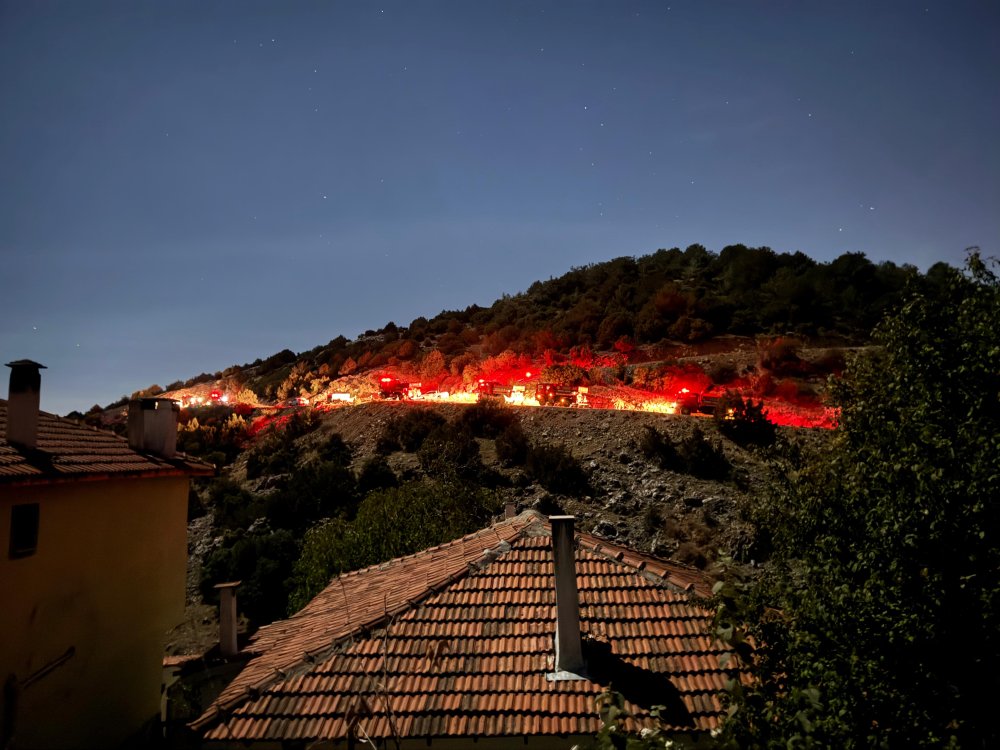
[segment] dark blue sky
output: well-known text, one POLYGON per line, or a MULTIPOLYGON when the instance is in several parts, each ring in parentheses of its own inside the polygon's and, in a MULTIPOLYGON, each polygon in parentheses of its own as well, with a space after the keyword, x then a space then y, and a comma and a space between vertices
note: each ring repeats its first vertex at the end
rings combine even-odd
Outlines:
POLYGON ((1000 4, 962 1, 616 2, 28 2, 0 2, 0 357, 44 362, 43 408, 59 413, 290 348, 300 352, 332 338, 494 299, 577 265, 699 242, 716 251, 733 242, 803 252, 822 261, 851 250, 924 268, 939 260, 959 265, 969 244, 996 255, 1000 230, 1000 4))

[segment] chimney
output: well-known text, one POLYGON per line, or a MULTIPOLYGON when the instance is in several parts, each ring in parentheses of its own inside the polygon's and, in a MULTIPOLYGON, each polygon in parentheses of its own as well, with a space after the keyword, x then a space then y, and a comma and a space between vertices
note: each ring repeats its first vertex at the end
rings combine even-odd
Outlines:
POLYGON ((37 444, 40 397, 40 369, 46 369, 44 365, 28 360, 18 360, 7 364, 11 369, 7 410, 7 421, 6 438, 9 443, 28 448, 35 448, 37 444))
POLYGON ((134 450, 153 454, 163 458, 172 458, 176 453, 177 429, 179 410, 179 405, 171 399, 161 398, 144 398, 130 401, 128 413, 128 445, 134 450))
POLYGON ((517 515, 517 505, 513 502, 506 502, 505 505, 504 516, 505 520, 513 518, 517 515))
POLYGON ((220 652, 223 657, 231 657, 236 655, 238 651, 237 640, 237 614, 235 589, 242 582, 236 581, 217 584, 213 587, 219 590, 220 596, 219 627, 219 638, 220 652))
POLYGON ((575 567, 574 516, 550 516, 555 574, 557 621, 555 643, 555 671, 551 678, 555 680, 581 679, 585 668, 582 652, 578 593, 575 567))

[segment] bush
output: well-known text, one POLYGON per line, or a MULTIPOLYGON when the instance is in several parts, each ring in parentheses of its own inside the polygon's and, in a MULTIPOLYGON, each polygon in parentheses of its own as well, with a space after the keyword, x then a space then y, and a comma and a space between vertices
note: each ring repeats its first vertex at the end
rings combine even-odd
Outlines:
POLYGON ((290 603, 292 611, 304 605, 336 575, 425 549, 479 529, 499 511, 501 500, 492 492, 452 482, 417 481, 370 493, 360 505, 356 519, 350 523, 340 520, 324 522, 306 532, 302 554, 295 566, 295 588, 290 603))
POLYGON ((678 471, 685 469, 685 463, 670 440, 661 432, 646 424, 639 439, 638 447, 641 453, 648 459, 657 463, 662 469, 678 471))
POLYGON ((218 602, 218 592, 212 587, 222 582, 239 580, 238 600, 239 608, 255 626, 268 623, 285 615, 290 587, 290 578, 294 563, 299 554, 299 542, 293 534, 287 530, 269 531, 252 534, 239 533, 227 536, 222 545, 206 555, 201 572, 200 589, 206 602, 218 602))
POLYGON ((396 450, 401 450, 407 452, 416 452, 429 434, 437 428, 445 424, 446 420, 439 414, 431 409, 408 409, 405 414, 391 419, 385 426, 377 442, 376 449, 380 454, 385 455, 396 450))
POLYGON ((682 439, 677 447, 677 451, 683 460, 688 473, 701 478, 721 480, 728 478, 731 471, 731 467, 723 451, 706 437, 699 427, 695 426, 689 435, 682 439))
POLYGON ((208 490, 208 503, 214 513, 214 525, 218 528, 229 530, 244 529, 248 528, 253 521, 264 514, 262 505, 257 497, 229 479, 220 478, 214 481, 208 490))
POLYGON ((465 409, 456 421, 456 429, 466 430, 476 437, 491 439, 495 439, 509 427, 518 422, 518 417, 510 408, 501 403, 494 401, 482 401, 465 409))
POLYGON ((495 442, 495 446, 498 458, 503 466, 519 466, 525 463, 529 447, 529 443, 520 422, 513 422, 498 436, 495 442))
POLYGON ((282 489, 267 496, 264 502, 266 516, 273 526, 301 532, 313 525, 318 519, 339 516, 351 517, 357 507, 358 499, 357 485, 354 475, 347 467, 330 462, 308 464, 293 473, 288 484, 282 489))
POLYGON ((269 476, 294 472, 297 465, 299 456, 298 450, 293 441, 284 439, 278 434, 272 434, 266 438, 247 454, 246 473, 248 479, 255 479, 265 475, 269 476))
POLYGON ((751 399, 744 400, 738 394, 730 393, 722 398, 715 411, 714 420, 720 432, 738 444, 745 445, 753 444, 763 446, 769 446, 774 444, 776 437, 776 426, 768 420, 763 410, 763 402, 754 403, 751 399))
POLYGON ((529 474, 542 486, 549 491, 564 494, 573 494, 584 495, 590 492, 589 480, 578 460, 562 445, 531 445, 526 456, 526 468, 529 474))
POLYGON ((398 479, 383 456, 377 455, 368 458, 363 465, 358 475, 357 482, 358 491, 361 496, 365 496, 374 490, 385 489, 398 486, 398 479))
POLYGON ((353 457, 351 448, 345 442, 339 433, 332 433, 319 446, 317 452, 317 459, 321 462, 328 462, 333 463, 339 466, 350 466, 353 457))
POLYGON ((422 468, 429 475, 439 477, 455 476, 464 479, 475 479, 483 473, 485 467, 482 463, 478 444, 470 432, 450 425, 442 425, 435 429, 424 441, 417 453, 422 468))

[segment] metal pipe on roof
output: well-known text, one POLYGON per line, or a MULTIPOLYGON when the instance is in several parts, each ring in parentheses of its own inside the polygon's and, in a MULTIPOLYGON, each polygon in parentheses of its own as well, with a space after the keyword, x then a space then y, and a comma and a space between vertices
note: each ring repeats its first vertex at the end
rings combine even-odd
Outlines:
POLYGON ((579 679, 585 667, 582 651, 580 621, 579 599, 575 567, 574 516, 550 516, 555 575, 557 620, 555 644, 555 666, 557 679, 579 679), (560 673, 567 673, 559 678, 560 673))

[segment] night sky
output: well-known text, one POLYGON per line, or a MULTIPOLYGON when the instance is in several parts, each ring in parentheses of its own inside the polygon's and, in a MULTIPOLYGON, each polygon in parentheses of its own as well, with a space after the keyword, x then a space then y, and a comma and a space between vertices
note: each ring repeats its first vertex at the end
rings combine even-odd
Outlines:
POLYGON ((43 362, 42 407, 58 413, 106 403, 133 391, 268 356, 284 348, 306 350, 331 339, 493 300, 576 266, 695 242, 715 251, 736 242, 829 260, 848 250, 925 269, 939 259, 958 266, 970 244, 998 255, 1000 220, 1000 4, 986 1, 580 2, 35 2, 0 2, 0 357, 43 362))

